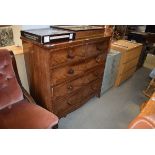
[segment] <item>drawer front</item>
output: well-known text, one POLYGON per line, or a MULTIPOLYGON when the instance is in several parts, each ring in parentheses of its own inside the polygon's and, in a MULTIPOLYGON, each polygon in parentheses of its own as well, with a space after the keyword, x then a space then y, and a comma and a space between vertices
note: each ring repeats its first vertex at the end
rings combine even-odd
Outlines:
POLYGON ((68 80, 70 80, 84 74, 85 69, 86 71, 85 63, 79 63, 81 64, 70 65, 58 68, 51 70, 51 85, 53 86, 60 83, 64 82, 68 80))
POLYGON ((141 45, 140 47, 136 48, 131 51, 124 52, 122 56, 122 63, 126 63, 140 56, 140 54, 142 49, 141 45))
POLYGON ((120 83, 121 83, 126 80, 133 75, 136 70, 136 67, 133 67, 133 68, 129 70, 125 73, 120 76, 120 83))
POLYGON ((85 72, 89 71, 89 70, 94 68, 103 64, 104 66, 105 60, 105 55, 104 53, 102 54, 97 56, 91 59, 90 59, 84 63, 82 63, 71 65, 66 66, 54 69, 51 70, 51 85, 53 86, 57 84, 59 84, 66 81, 73 79, 77 77, 85 74, 85 72))
POLYGON ((50 57, 50 66, 52 67, 64 64, 69 63, 77 62, 83 60, 85 57, 84 51, 85 49, 84 50, 85 46, 83 45, 77 45, 79 46, 75 46, 59 50, 58 50, 51 52, 50 57))
POLYGON ((133 60, 125 64, 121 65, 120 72, 120 74, 122 74, 135 67, 135 65, 136 67, 139 59, 139 57, 138 57, 133 60))
POLYGON ((97 68, 96 69, 80 78, 77 79, 70 82, 64 83, 54 87, 53 89, 52 87, 53 91, 53 99, 60 99, 64 97, 65 96, 71 95, 72 94, 76 91, 77 91, 90 83, 95 80, 103 77, 103 68, 102 66, 97 68))
POLYGON ((101 54, 93 58, 86 61, 86 70, 89 70, 102 64, 105 64, 106 58, 106 53, 102 53, 104 54, 101 54))
POLYGON ((107 41, 99 41, 101 42, 89 43, 86 45, 86 53, 85 51, 86 55, 85 53, 86 58, 92 57, 98 55, 98 54, 102 54, 102 53, 106 52, 107 48, 108 50, 109 42, 107 41))
POLYGON ((63 100, 54 100, 53 103, 54 108, 54 112, 57 116, 61 116, 65 113, 67 114, 70 110, 72 111, 76 109, 76 107, 80 106, 80 105, 84 104, 85 100, 86 100, 91 96, 94 94, 95 95, 99 90, 100 92, 101 80, 97 80, 91 83, 87 86, 83 87, 80 91, 77 91, 79 92, 75 94, 70 97, 65 98, 64 96, 63 100))

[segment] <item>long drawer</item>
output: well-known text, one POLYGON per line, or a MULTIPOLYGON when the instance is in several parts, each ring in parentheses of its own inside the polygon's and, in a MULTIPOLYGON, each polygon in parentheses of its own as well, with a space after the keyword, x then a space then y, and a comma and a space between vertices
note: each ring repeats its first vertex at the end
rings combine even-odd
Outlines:
POLYGON ((53 94, 52 93, 53 99, 60 99, 64 97, 64 96, 68 96, 72 94, 76 91, 77 91, 82 88, 89 84, 90 83, 95 80, 100 79, 103 77, 103 66, 99 66, 101 67, 94 68, 96 69, 92 71, 87 74, 86 74, 80 78, 76 79, 75 80, 64 83, 63 83, 52 88, 51 87, 53 94))
POLYGON ((126 73, 127 71, 135 67, 135 65, 136 67, 139 59, 139 57, 136 58, 126 63, 121 65, 120 68, 120 74, 126 73))
POLYGON ((76 110, 75 109, 75 107, 82 106, 80 105, 84 104, 85 100, 89 98, 93 95, 98 94, 96 93, 100 91, 100 89, 102 80, 97 80, 93 82, 79 90, 78 92, 74 94, 70 97, 64 97, 63 99, 59 100, 54 100, 53 103, 54 112, 57 116, 61 117, 62 115, 63 113, 64 115, 68 113, 68 111, 76 110))
POLYGON ((133 49, 129 51, 123 52, 122 57, 121 59, 123 60, 120 62, 125 63, 131 61, 131 60, 136 58, 139 57, 141 52, 142 46, 139 47, 134 49, 133 49))
POLYGON ((75 64, 71 64, 63 67, 55 68, 57 69, 52 69, 50 75, 51 73, 51 78, 50 76, 51 82, 51 86, 53 86, 61 83, 75 78, 83 75, 88 71, 98 66, 100 66, 100 65, 105 63, 105 54, 104 53, 97 56, 82 63, 75 64))
POLYGON ((57 66, 69 63, 79 62, 78 61, 84 60, 85 56, 85 46, 83 45, 75 45, 77 46, 72 46, 68 48, 61 49, 53 51, 50 54, 50 64, 51 68, 57 66))
POLYGON ((70 47, 57 50, 53 50, 50 54, 50 67, 53 68, 57 66, 58 66, 70 63, 77 63, 75 62, 83 61, 85 59, 89 59, 87 58, 93 57, 99 54, 105 53, 108 48, 109 44, 109 41, 107 40, 99 40, 101 41, 90 42, 85 45, 81 45, 71 46, 70 47))
POLYGON ((136 69, 136 66, 132 68, 120 76, 119 77, 117 80, 117 84, 115 85, 118 85, 124 81, 126 80, 133 75, 136 69))

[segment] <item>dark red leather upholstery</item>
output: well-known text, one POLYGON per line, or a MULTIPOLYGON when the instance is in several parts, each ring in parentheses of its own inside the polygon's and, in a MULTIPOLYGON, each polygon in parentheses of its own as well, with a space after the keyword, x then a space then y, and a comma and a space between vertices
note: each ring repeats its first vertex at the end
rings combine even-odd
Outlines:
POLYGON ((46 110, 41 107, 34 104, 29 103, 27 100, 24 100, 12 105, 12 107, 3 109, 0 113, 0 128, 3 128, 19 129, 17 128, 24 129, 28 128, 33 129, 40 128, 42 129, 51 128, 58 123, 58 120, 56 116, 50 112, 46 110))
POLYGON ((17 129, 25 129, 29 128, 34 129, 42 128, 40 129, 47 128, 51 128, 56 125, 57 125, 58 121, 58 117, 45 109, 35 104, 29 103, 28 100, 24 99, 22 90, 16 78, 16 77, 12 64, 12 59, 9 51, 5 50, 0 50, 0 128, 17 129))
POLYGON ((5 50, 4 50, 0 52, 0 110, 6 107, 19 101, 23 99, 23 94, 21 89, 17 81, 12 65, 11 57, 9 51, 5 50))

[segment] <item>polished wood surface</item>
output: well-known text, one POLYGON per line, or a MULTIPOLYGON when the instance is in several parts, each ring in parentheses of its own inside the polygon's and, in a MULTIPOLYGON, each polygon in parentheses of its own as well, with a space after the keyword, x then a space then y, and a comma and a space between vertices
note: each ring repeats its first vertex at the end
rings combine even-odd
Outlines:
POLYGON ((69 113, 75 110, 81 106, 94 96, 100 96, 100 92, 104 70, 105 63, 109 47, 110 37, 99 36, 90 38, 71 41, 53 44, 42 45, 26 39, 22 37, 23 47, 27 71, 29 85, 30 87, 30 91, 34 99, 42 106, 60 117, 64 117, 69 113))
POLYGON ((89 72, 84 76, 82 76, 74 80, 67 82, 61 84, 54 87, 53 92, 53 98, 55 99, 59 99, 63 97, 64 96, 69 96, 74 93, 79 91, 79 90, 85 86, 90 84, 92 82, 98 79, 101 79, 103 74, 103 66, 98 66, 100 67, 95 68, 95 70, 89 72))
POLYGON ((64 116, 68 113, 73 111, 82 105, 91 98, 96 95, 97 96, 100 92, 100 88, 102 81, 103 80, 97 80, 95 81, 94 81, 88 85, 87 86, 83 86, 78 92, 76 92, 72 95, 68 97, 65 96, 63 99, 59 100, 55 100, 53 101, 55 114, 59 116, 59 117, 63 117, 64 116))

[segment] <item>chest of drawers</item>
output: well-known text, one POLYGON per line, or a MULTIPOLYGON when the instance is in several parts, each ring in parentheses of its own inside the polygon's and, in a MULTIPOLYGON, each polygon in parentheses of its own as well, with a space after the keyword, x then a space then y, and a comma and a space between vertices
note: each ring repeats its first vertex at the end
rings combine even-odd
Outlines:
POLYGON ((36 101, 42 106, 55 114, 60 117, 62 117, 73 111, 82 105, 87 101, 94 96, 100 96, 100 92, 104 70, 104 67, 109 47, 109 43, 110 37, 99 36, 87 39, 83 39, 65 42, 53 44, 43 45, 33 42, 22 37, 23 49, 24 53, 27 72, 29 85, 31 94, 36 101))
POLYGON ((142 44, 138 43, 133 43, 126 40, 121 40, 114 42, 111 46, 111 48, 120 52, 121 53, 121 57, 118 69, 117 77, 116 79, 115 86, 118 86, 123 82, 133 75, 136 70, 138 62, 142 48, 142 44))

